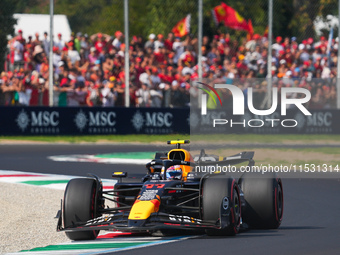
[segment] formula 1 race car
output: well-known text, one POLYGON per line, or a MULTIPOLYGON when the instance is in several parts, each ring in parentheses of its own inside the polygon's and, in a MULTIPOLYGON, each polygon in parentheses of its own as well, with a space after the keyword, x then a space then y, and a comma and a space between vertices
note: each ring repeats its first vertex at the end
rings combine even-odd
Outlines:
POLYGON ((114 172, 113 177, 119 179, 112 190, 104 190, 100 179, 94 175, 90 177, 71 179, 67 184, 62 202, 62 208, 58 212, 58 222, 57 231, 66 231, 66 235, 73 240, 88 240, 96 238, 100 230, 115 230, 133 232, 164 233, 182 229, 195 230, 203 230, 207 235, 231 236, 237 234, 241 228, 275 229, 280 226, 283 213, 283 194, 282 181, 274 174, 265 177, 254 173, 244 173, 238 180, 222 172, 202 173, 193 170, 198 167, 213 165, 228 166, 248 162, 248 166, 254 166, 254 152, 244 152, 228 157, 221 157, 205 154, 204 150, 197 156, 193 157, 188 150, 181 148, 181 144, 189 143, 188 139, 187 140, 168 141, 168 144, 175 144, 176 148, 166 152, 157 152, 154 159, 146 165, 147 175, 139 182, 127 182, 127 172, 114 172), (106 205, 109 201, 115 205, 110 208, 106 205))

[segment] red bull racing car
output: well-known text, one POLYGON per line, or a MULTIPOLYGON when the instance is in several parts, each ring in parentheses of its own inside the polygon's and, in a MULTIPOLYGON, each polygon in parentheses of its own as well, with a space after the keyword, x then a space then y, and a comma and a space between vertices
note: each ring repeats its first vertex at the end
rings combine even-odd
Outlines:
POLYGON ((66 187, 61 208, 58 213, 58 222, 57 231, 65 231, 67 236, 72 240, 88 240, 96 238, 100 230, 115 230, 131 232, 146 232, 151 233, 172 231, 177 229, 204 230, 208 235, 231 236, 237 234, 242 228, 275 229, 280 226, 283 213, 283 194, 282 181, 274 174, 267 176, 251 173, 244 173, 238 180, 222 172, 204 173, 196 171, 197 167, 204 167, 214 164, 227 166, 239 164, 245 161, 250 166, 254 165, 254 152, 244 152, 228 157, 221 157, 205 154, 204 150, 197 156, 193 157, 188 150, 181 148, 181 144, 189 143, 188 139, 167 142, 177 146, 168 152, 158 152, 153 160, 146 165, 147 175, 139 182, 129 182, 125 172, 114 172, 113 177, 119 179, 112 190, 103 190, 101 181, 95 174, 85 178, 77 178, 70 180, 66 187), (109 201, 115 206, 109 207, 105 204, 109 201))

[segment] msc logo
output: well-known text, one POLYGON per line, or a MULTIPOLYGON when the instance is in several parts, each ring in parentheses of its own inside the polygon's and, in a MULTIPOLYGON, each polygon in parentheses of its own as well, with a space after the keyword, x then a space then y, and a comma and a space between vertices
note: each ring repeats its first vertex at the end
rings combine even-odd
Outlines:
MULTIPOLYGON (((77 127, 80 131, 84 131, 82 130, 86 128, 87 125, 90 128, 89 131, 99 133, 104 131, 104 130, 100 128, 113 128, 116 124, 116 113, 111 111, 108 112, 104 111, 95 111, 97 112, 90 111, 89 110, 88 115, 81 110, 75 115, 74 121, 77 127)), ((105 131, 111 132, 113 130, 109 129, 105 131)))
POLYGON ((16 119, 17 124, 20 129, 21 129, 23 133, 25 131, 27 127, 35 128, 56 127, 59 125, 59 112, 55 111, 31 111, 30 114, 28 113, 23 109, 18 115, 16 119))
POLYGON ((59 123, 59 112, 53 111, 52 112, 46 111, 40 111, 36 113, 37 112, 32 111, 31 114, 31 126, 45 126, 43 127, 50 126, 57 126, 59 123))
POLYGON ((172 113, 168 112, 145 112, 144 114, 139 111, 136 111, 131 120, 132 124, 137 131, 139 132, 144 128, 142 127, 149 128, 170 128, 172 125, 172 121, 173 117, 172 113))

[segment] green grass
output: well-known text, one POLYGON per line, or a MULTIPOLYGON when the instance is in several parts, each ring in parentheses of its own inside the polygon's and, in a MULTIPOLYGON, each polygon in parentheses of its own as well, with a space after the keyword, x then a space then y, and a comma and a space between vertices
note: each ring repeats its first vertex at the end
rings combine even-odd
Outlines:
MULTIPOLYGON (((266 150, 267 149, 277 151, 278 153, 283 152, 294 152, 305 153, 312 152, 329 155, 340 155, 340 148, 336 147, 318 147, 316 148, 262 148, 260 149, 266 150)), ((239 148, 238 146, 237 150, 241 151, 245 151, 253 149, 257 149, 256 144, 254 145, 248 146, 243 148, 239 148)), ((225 150, 226 149, 220 149, 216 150, 217 154, 219 154, 225 150)))
MULTIPOLYGON (((140 143, 153 143, 157 142, 164 143, 169 140, 180 139, 191 139, 192 142, 209 142, 211 145, 213 142, 224 143, 248 143, 252 144, 261 143, 266 143, 270 144, 275 143, 306 143, 310 144, 317 143, 329 143, 340 142, 340 135, 270 135, 248 134, 236 135, 238 134, 207 135, 201 136, 196 135, 194 136, 179 134, 169 134, 165 135, 105 135, 83 136, 0 136, 0 144, 1 140, 26 141, 49 142, 54 142, 80 143, 84 142, 89 143, 94 143, 99 141, 104 142, 140 143)), ((334 149, 328 149, 331 151, 334 149)))
POLYGON ((306 148, 260 148, 256 149, 256 145, 245 148, 240 148, 220 149, 209 151, 207 152, 216 155, 222 155, 226 156, 235 154, 237 151, 248 151, 255 150, 255 155, 254 159, 257 165, 263 164, 280 165, 284 165, 286 166, 291 164, 298 165, 312 164, 319 165, 326 163, 329 165, 340 165, 340 160, 338 160, 340 153, 340 148, 336 147, 306 148), (267 154, 269 151, 271 156, 274 154, 278 156, 272 157, 267 154))
POLYGON ((139 143, 147 143, 162 142, 165 144, 166 141, 176 139, 188 139, 189 136, 181 135, 97 135, 92 136, 0 136, 0 144, 2 140, 25 141, 50 142, 55 142, 78 143, 93 143, 101 141, 102 142, 106 142, 139 143))
POLYGON ((310 143, 322 141, 323 142, 340 142, 340 135, 319 135, 301 134, 297 135, 279 134, 274 135, 270 134, 218 134, 214 135, 197 135, 191 136, 191 140, 194 141, 225 142, 253 143, 274 143, 293 142, 310 143))
POLYGON ((323 154, 340 155, 340 148, 328 147, 323 147, 319 148, 298 148, 294 149, 288 148, 277 148, 277 150, 284 151, 291 151, 306 152, 314 152, 323 154))

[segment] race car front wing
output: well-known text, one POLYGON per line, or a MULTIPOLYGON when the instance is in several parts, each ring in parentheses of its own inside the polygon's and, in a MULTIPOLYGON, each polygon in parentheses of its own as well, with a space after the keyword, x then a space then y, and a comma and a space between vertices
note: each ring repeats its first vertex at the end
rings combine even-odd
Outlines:
POLYGON ((225 205, 221 204, 220 211, 220 217, 216 222, 199 219, 190 216, 169 214, 161 212, 152 213, 148 219, 144 220, 128 220, 129 212, 120 212, 112 214, 108 214, 83 222, 74 222, 72 226, 63 226, 62 214, 61 210, 58 211, 57 218, 58 218, 57 231, 64 231, 68 232, 94 230, 114 230, 134 232, 142 232, 150 230, 167 229, 223 229, 229 225, 230 208, 229 206, 226 210, 225 205))

